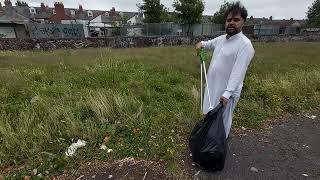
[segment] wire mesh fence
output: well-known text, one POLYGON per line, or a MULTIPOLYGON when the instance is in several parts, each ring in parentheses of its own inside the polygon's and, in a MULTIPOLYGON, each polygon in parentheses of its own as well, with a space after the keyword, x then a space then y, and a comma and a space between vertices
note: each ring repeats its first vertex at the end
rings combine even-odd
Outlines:
POLYGON ((219 24, 185 24, 165 23, 146 23, 148 24, 138 25, 124 25, 121 29, 121 36, 193 36, 210 35, 223 31, 223 25, 219 24))
MULTIPOLYGON (((90 22, 83 25, 85 37, 109 37, 120 36, 124 37, 155 36, 215 36, 220 35, 225 33, 224 25, 220 24, 207 23, 197 24, 187 24, 165 23, 146 23, 137 25, 117 24, 90 22)), ((243 28, 243 32, 247 35, 253 36, 284 35, 296 35, 311 34, 320 33, 319 28, 305 28, 293 26, 263 25, 265 24, 253 24, 251 25, 245 25, 243 28)))

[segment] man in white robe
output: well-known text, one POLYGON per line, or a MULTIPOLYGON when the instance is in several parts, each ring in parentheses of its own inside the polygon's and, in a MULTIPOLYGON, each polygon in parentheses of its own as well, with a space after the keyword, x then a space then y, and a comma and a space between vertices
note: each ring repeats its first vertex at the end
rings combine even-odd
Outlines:
MULTIPOLYGON (((242 28, 246 19, 248 14, 246 9, 239 2, 235 2, 228 8, 225 14, 225 24, 226 34, 207 41, 201 41, 196 45, 196 49, 198 52, 202 48, 214 50, 212 59, 208 71, 208 84, 210 92, 211 102, 213 107, 217 106, 221 101, 225 107, 224 118, 224 124, 227 138, 231 128, 234 111, 239 100, 243 85, 243 83, 247 69, 254 55, 255 51, 250 41, 242 32, 242 28)), ((203 103, 203 113, 206 114, 211 110, 209 104, 209 99, 206 88, 203 103)))

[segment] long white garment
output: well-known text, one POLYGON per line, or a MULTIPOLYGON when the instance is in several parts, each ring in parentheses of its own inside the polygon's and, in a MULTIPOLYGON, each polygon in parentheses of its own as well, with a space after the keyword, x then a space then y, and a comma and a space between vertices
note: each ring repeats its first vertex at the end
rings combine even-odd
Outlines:
MULTIPOLYGON (((250 40, 241 32, 227 39, 227 35, 223 35, 207 41, 201 41, 202 45, 205 49, 209 49, 214 50, 212 58, 208 71, 208 82, 210 93, 210 99, 213 106, 214 107, 219 104, 220 97, 223 96, 226 98, 230 99, 225 111, 224 116, 224 121, 226 133, 226 137, 229 134, 232 123, 233 112, 240 97, 246 72, 249 65, 254 55, 255 51, 252 45, 250 40)), ((209 107, 209 99, 207 89, 205 91, 203 105, 203 113, 206 114, 210 111, 209 107)))

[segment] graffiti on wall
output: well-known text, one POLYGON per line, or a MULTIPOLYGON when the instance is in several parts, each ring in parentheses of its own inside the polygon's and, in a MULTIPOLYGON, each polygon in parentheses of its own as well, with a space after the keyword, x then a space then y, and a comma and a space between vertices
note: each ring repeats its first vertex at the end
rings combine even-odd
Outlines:
POLYGON ((35 39, 52 38, 70 38, 74 39, 84 38, 84 32, 83 25, 81 24, 29 24, 27 28, 30 34, 30 37, 35 39))

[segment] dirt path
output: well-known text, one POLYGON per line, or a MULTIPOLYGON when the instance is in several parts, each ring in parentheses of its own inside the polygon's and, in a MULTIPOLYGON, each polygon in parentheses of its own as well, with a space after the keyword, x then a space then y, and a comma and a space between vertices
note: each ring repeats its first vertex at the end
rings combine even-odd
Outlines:
MULTIPOLYGON (((229 152, 227 156, 226 165, 224 171, 215 174, 201 171, 189 165, 187 165, 188 171, 193 179, 245 179, 243 180, 255 179, 320 179, 320 121, 319 117, 320 113, 318 113, 317 118, 313 120, 302 116, 290 117, 287 119, 276 123, 271 126, 270 130, 265 130, 261 132, 255 132, 245 135, 238 135, 231 138, 229 142, 229 152), (250 170, 253 166, 256 170, 254 171, 250 170)), ((186 164, 190 164, 190 160, 187 160, 186 164)))
MULTIPOLYGON (((193 167, 190 159, 186 153, 183 160, 185 168, 184 175, 190 179, 228 179, 236 180, 241 179, 245 180, 256 179, 320 179, 320 113, 316 113, 317 118, 313 119, 302 116, 292 116, 272 124, 268 130, 253 132, 248 132, 234 133, 229 140, 229 147, 225 169, 221 172, 215 173, 205 172, 193 167)), ((115 162, 111 164, 95 163, 85 166, 72 175, 65 175, 55 179, 150 179, 173 179, 170 175, 165 173, 164 169, 159 163, 133 160, 127 159, 128 160, 115 162)))

